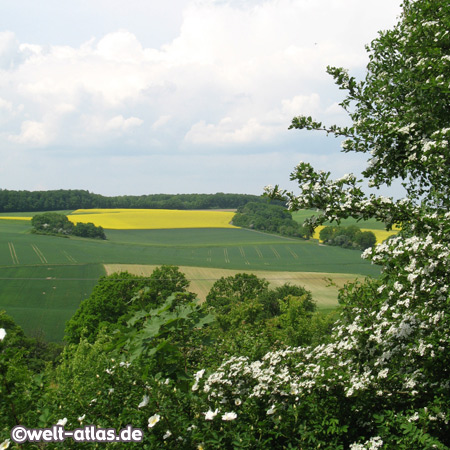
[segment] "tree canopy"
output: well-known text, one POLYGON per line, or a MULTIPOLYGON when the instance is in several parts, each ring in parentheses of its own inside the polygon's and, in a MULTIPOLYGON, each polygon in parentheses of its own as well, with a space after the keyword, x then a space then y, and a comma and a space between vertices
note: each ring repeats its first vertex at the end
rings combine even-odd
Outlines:
POLYGON ((185 292, 189 284, 184 274, 181 273, 177 267, 165 265, 155 269, 149 277, 137 276, 133 275, 128 272, 115 273, 101 278, 89 297, 83 301, 73 317, 67 323, 65 333, 65 341, 69 343, 78 343, 82 337, 93 343, 98 335, 102 326, 108 329, 120 323, 125 323, 126 317, 132 312, 140 309, 160 306, 172 293, 185 292))
POLYGON ((332 245, 340 246, 346 248, 357 248, 361 250, 365 250, 372 247, 376 244, 376 237, 374 233, 370 231, 361 231, 360 228, 354 225, 347 226, 349 227, 335 226, 327 226, 320 230, 319 237, 325 243, 332 245))

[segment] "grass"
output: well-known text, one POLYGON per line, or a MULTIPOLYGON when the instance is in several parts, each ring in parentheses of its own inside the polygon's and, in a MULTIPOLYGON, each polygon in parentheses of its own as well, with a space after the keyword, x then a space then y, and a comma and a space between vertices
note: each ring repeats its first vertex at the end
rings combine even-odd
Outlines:
POLYGON ((258 274, 274 283, 280 280, 302 284, 314 292, 318 301, 324 305, 336 304, 336 291, 325 286, 324 278, 331 277, 339 284, 355 277, 378 276, 378 268, 361 259, 360 252, 337 247, 319 246, 316 242, 293 239, 237 228, 210 228, 135 230, 106 230, 107 240, 103 241, 72 237, 68 238, 31 234, 31 224, 25 220, 0 220, 0 310, 4 309, 28 332, 34 333, 43 329, 48 340, 60 340, 63 334, 64 323, 75 311, 82 300, 88 296, 99 277, 104 273, 103 264, 151 266, 166 264, 177 265, 190 271, 193 287, 201 298, 205 297, 207 291, 214 281, 225 273, 232 274, 245 271, 258 274))

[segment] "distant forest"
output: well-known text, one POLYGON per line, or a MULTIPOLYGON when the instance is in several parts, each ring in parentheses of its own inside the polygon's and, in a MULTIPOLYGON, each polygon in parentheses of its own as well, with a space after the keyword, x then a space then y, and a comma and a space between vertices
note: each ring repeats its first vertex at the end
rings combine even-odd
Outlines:
POLYGON ((267 198, 260 196, 244 194, 221 193, 211 194, 155 194, 135 196, 115 196, 109 197, 97 194, 84 190, 60 190, 38 191, 17 191, 0 189, 0 212, 23 212, 68 210, 98 208, 175 209, 235 209, 249 202, 268 202, 267 198))

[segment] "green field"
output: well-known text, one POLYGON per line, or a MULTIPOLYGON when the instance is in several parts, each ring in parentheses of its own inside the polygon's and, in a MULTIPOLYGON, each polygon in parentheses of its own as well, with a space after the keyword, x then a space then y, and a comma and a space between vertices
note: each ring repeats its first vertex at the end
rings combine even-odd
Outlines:
POLYGON ((99 277, 105 274, 104 266, 100 264, 52 265, 47 264, 29 266, 25 265, 17 265, 13 267, 0 267, 0 309, 5 311, 14 318, 17 323, 22 326, 27 334, 33 336, 40 335, 50 341, 60 341, 64 333, 65 322, 71 317, 81 301, 89 296, 99 277))
POLYGON ((234 271, 269 271, 280 272, 308 272, 365 276, 378 276, 378 269, 360 258, 360 252, 319 245, 313 241, 296 240, 242 229, 186 229, 164 230, 106 230, 107 241, 70 238, 31 234, 29 221, 17 220, 0 220, 0 310, 6 310, 26 331, 35 333, 42 329, 48 340, 61 341, 65 322, 76 310, 81 300, 88 296, 99 277, 104 274, 103 264, 171 265, 207 268, 228 269, 234 271))
MULTIPOLYGON (((358 221, 353 218, 343 219, 339 225, 347 227, 345 226, 355 225, 361 228, 375 230, 385 230, 385 226, 383 222, 377 221, 376 219, 362 220, 358 221)), ((318 215, 321 213, 311 210, 300 210, 292 213, 293 219, 302 224, 304 220, 314 215, 318 215)), ((330 225, 330 222, 326 222, 325 225, 330 225)))

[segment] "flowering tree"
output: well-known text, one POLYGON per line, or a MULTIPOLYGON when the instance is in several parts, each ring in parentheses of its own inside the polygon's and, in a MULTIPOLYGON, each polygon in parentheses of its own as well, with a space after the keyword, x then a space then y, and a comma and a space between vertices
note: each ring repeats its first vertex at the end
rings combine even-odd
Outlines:
POLYGON ((370 153, 368 165, 363 174, 374 188, 401 178, 408 197, 400 200, 365 193, 354 174, 332 181, 329 173, 317 171, 308 163, 300 162, 290 177, 299 182, 300 194, 282 190, 278 186, 266 188, 269 197, 287 200, 291 211, 306 208, 319 209, 323 214, 311 218, 308 223, 312 229, 322 223, 349 217, 360 219, 376 218, 385 222, 388 228, 398 224, 403 230, 398 236, 362 254, 383 267, 381 279, 348 286, 341 294, 342 313, 329 342, 315 347, 293 348, 267 354, 260 362, 234 356, 203 381, 202 388, 216 408, 230 408, 234 398, 246 398, 242 416, 248 418, 248 410, 259 416, 259 432, 264 436, 265 423, 270 419, 278 429, 278 442, 310 448, 332 448, 373 449, 447 448, 450 444, 448 423, 450 411, 450 212, 450 148, 448 140, 450 136, 450 3, 442 0, 405 0, 399 22, 393 29, 382 33, 367 48, 370 60, 365 79, 358 81, 342 68, 327 68, 339 87, 348 93, 340 105, 348 112, 353 123, 350 127, 326 126, 310 117, 295 117, 290 128, 322 131, 345 137, 342 150, 370 153))

